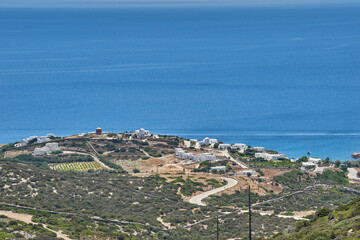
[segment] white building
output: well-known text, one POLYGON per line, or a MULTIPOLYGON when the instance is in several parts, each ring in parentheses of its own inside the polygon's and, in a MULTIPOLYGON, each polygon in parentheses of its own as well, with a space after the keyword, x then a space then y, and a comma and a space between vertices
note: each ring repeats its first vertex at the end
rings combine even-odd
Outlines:
POLYGON ((54 143, 46 143, 46 147, 48 147, 49 148, 51 152, 59 150, 59 147, 57 142, 52 142, 54 143))
POLYGON ((244 151, 247 149, 247 145, 242 143, 236 143, 232 145, 231 148, 234 149, 238 149, 244 151))
POLYGON ((35 148, 33 153, 35 154, 33 155, 39 156, 49 154, 54 151, 55 151, 59 150, 58 143, 56 142, 52 143, 48 143, 43 147, 39 148, 35 148))
POLYGON ((209 161, 207 160, 214 162, 216 161, 216 156, 210 153, 200 153, 202 154, 194 155, 194 160, 200 162, 205 161, 209 161))
POLYGON ((23 147, 27 145, 28 143, 29 142, 25 139, 22 139, 20 143, 19 142, 19 147, 23 147))
POLYGON ((252 147, 252 151, 253 150, 257 152, 265 152, 265 148, 263 147, 252 147))
POLYGON ((305 167, 310 166, 314 166, 315 168, 316 164, 312 162, 302 162, 302 166, 305 167))
POLYGON ((39 156, 49 154, 51 153, 50 149, 47 147, 42 147, 40 148, 35 148, 34 151, 34 155, 39 156))
POLYGON ((311 162, 317 164, 321 162, 323 160, 320 158, 314 158, 310 157, 308 160, 308 162, 311 162))
POLYGON ((264 158, 266 160, 276 160, 282 158, 287 158, 285 154, 271 154, 264 152, 262 153, 255 153, 255 157, 258 158, 264 158))
POLYGON ((236 175, 245 176, 249 175, 248 174, 248 173, 252 174, 249 176, 257 176, 257 172, 253 170, 244 170, 236 172, 236 175))
POLYGON ((194 160, 200 162, 208 160, 212 161, 216 161, 216 156, 210 153, 203 153, 195 155, 192 153, 188 153, 184 150, 180 148, 175 148, 175 156, 182 159, 187 159, 194 160))
POLYGON ((50 140, 51 139, 46 136, 41 136, 37 138, 37 143, 42 143, 50 141, 50 140))
POLYGON ((140 130, 135 130, 135 132, 134 133, 140 137, 142 137, 150 135, 150 131, 146 130, 142 128, 138 129, 140 130))
POLYGON ((185 153, 183 156, 183 158, 192 160, 194 157, 193 153, 185 153))
POLYGON ((181 148, 175 148, 175 156, 179 156, 180 154, 181 153, 186 152, 181 148))
POLYGON ((216 167, 211 167, 210 169, 211 173, 214 169, 215 170, 218 172, 223 171, 225 172, 226 170, 226 166, 214 166, 216 167))
POLYGON ((183 159, 188 159, 192 160, 194 157, 194 156, 192 153, 188 153, 184 150, 180 148, 175 148, 175 156, 183 159))
POLYGON ((231 144, 219 144, 219 148, 222 149, 226 149, 231 147, 231 144))
POLYGON ((211 145, 216 143, 219 141, 216 139, 211 139, 208 137, 206 137, 203 139, 204 140, 199 143, 202 145, 211 145))

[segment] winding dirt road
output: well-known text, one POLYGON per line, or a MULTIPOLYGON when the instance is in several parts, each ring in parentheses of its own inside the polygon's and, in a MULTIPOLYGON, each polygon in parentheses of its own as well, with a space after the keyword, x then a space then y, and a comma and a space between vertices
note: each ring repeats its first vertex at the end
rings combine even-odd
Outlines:
POLYGON ((200 194, 195 196, 190 199, 190 203, 195 204, 201 206, 207 206, 201 201, 205 198, 209 196, 225 190, 234 186, 239 182, 235 179, 223 177, 220 179, 222 179, 228 182, 227 185, 217 188, 211 190, 200 194))

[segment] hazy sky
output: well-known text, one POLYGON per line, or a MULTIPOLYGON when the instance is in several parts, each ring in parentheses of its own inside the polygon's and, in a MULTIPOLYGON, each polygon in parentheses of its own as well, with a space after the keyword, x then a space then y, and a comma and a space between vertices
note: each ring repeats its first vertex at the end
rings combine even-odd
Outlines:
POLYGON ((359 0, 129 0, 60 0, 0 0, 0 7, 110 7, 133 6, 189 6, 193 5, 202 6, 229 6, 233 5, 244 6, 261 6, 282 5, 286 6, 297 5, 326 5, 359 3, 359 0))

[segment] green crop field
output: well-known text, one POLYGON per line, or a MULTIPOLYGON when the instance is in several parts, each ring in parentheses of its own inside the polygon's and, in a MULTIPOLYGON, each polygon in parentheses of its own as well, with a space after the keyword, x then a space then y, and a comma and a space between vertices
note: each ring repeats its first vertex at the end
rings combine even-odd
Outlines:
POLYGON ((94 170, 98 170, 103 169, 105 168, 96 162, 73 162, 71 163, 66 163, 54 164, 50 165, 50 168, 54 170, 63 171, 72 171, 70 170, 77 171, 86 171, 91 169, 94 170))

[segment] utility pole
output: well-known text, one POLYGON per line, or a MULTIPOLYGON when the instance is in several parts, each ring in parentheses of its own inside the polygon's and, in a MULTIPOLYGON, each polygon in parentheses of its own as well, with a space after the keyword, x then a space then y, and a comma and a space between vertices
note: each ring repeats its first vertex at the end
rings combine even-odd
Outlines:
POLYGON ((219 216, 217 212, 217 240, 219 240, 219 216))
POLYGON ((249 184, 248 191, 249 191, 248 193, 248 197, 249 203, 248 201, 249 207, 248 205, 249 209, 249 240, 251 240, 251 235, 252 237, 251 230, 251 202, 250 191, 251 193, 250 189, 251 189, 249 184))

